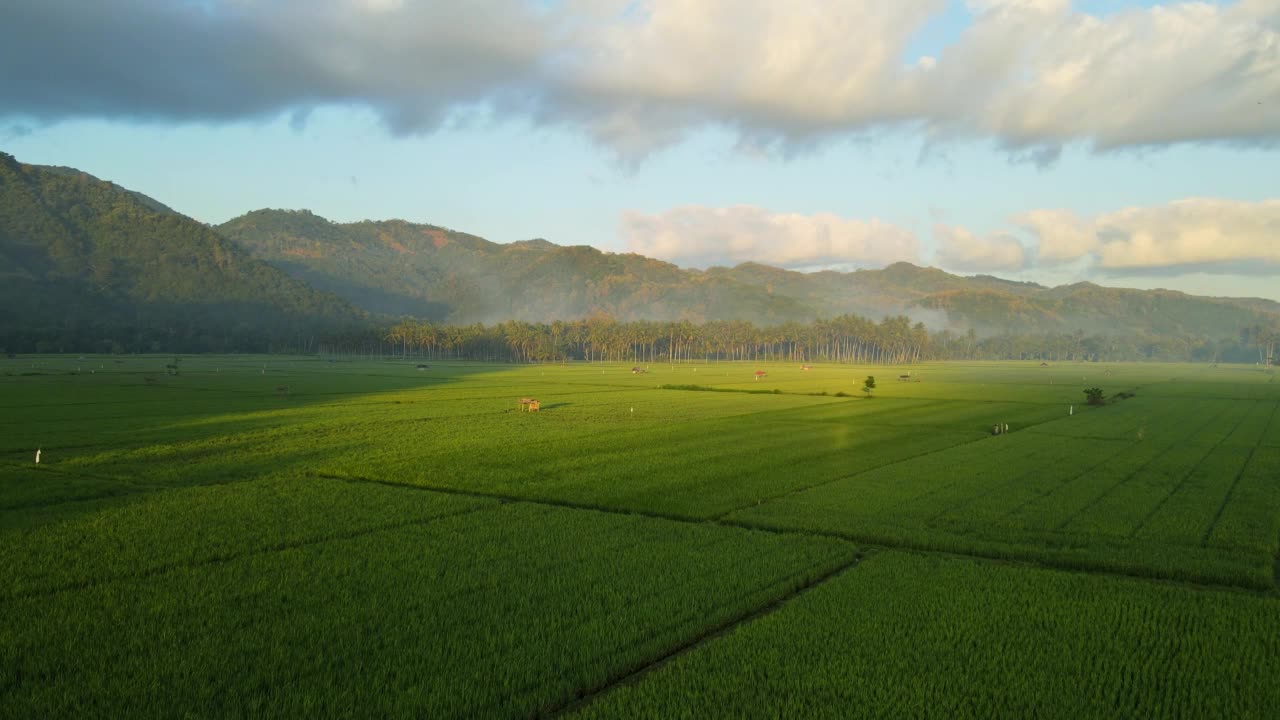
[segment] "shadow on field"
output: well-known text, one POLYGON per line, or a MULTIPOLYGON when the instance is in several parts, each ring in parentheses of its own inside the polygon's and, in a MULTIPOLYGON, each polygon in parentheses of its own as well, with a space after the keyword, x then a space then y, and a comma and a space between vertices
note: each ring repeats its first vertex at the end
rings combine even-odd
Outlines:
POLYGON ((0 528, 24 527, 95 510, 104 503, 121 503, 129 496, 174 488, 245 481, 278 472, 297 472, 367 451, 368 436, 394 424, 405 394, 452 385, 470 376, 507 370, 507 365, 433 363, 430 372, 416 370, 418 359, 333 364, 314 358, 191 356, 182 358, 180 375, 164 375, 165 357, 105 359, 95 373, 74 373, 75 365, 89 362, 61 357, 41 358, 37 369, 51 374, 0 379, 0 528), (355 404, 366 409, 353 413, 355 404))
POLYGON ((117 507, 140 501, 153 493, 182 488, 250 482, 271 475, 304 473, 307 468, 321 466, 353 451, 351 444, 332 444, 322 447, 301 447, 265 458, 263 453, 248 449, 241 453, 231 452, 219 460, 198 459, 185 452, 158 455, 141 450, 118 454, 108 462, 76 462, 5 467, 0 480, 0 532, 27 529, 96 512, 106 507, 117 507))

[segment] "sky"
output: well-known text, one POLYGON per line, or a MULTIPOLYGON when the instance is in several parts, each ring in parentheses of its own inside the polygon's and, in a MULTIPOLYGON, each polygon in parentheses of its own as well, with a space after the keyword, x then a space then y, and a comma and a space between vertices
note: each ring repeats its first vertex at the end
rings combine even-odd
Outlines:
POLYGON ((795 269, 880 267, 900 261, 1055 285, 1080 281, 1216 295, 1280 298, 1280 0, 1137 2, 1092 0, 37 0, 10 0, 0 6, 0 149, 28 163, 72 166, 146 194, 203 222, 219 223, 259 207, 308 209, 336 222, 398 218, 450 227, 502 242, 533 238, 652 256, 691 268, 754 261, 795 269))

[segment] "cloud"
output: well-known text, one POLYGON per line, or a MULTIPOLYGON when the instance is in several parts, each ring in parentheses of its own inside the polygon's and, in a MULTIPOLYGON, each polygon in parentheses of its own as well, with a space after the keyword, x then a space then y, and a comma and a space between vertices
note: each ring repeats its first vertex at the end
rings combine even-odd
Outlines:
POLYGON ((639 158, 709 124, 738 132, 741 147, 789 148, 887 128, 921 129, 931 143, 958 137, 993 138, 1018 159, 1046 165, 1070 142, 1105 149, 1197 142, 1268 144, 1280 141, 1280 0, 1244 0, 1224 5, 1190 2, 1131 8, 1100 16, 1075 10, 1067 0, 969 0, 971 22, 958 39, 932 57, 907 57, 914 37, 948 6, 947 0, 556 0, 119 0, 109 3, 74 0, 12 0, 0 25, 0 114, 49 121, 84 116, 176 122, 224 122, 285 115, 304 120, 308 109, 332 104, 371 107, 395 133, 428 132, 449 121, 472 116, 510 118, 577 128, 629 160, 639 158))
POLYGON ((942 267, 952 270, 970 272, 1017 272, 1027 267, 1027 251, 1018 239, 1006 233, 997 233, 984 237, 980 237, 961 227, 939 224, 934 227, 933 235, 936 247, 935 262, 942 267))
POLYGON ((651 215, 628 210, 621 216, 621 233, 630 251, 688 266, 730 265, 750 261, 794 268, 855 264, 882 265, 901 260, 919 261, 919 246, 914 234, 902 228, 874 219, 867 221, 848 219, 827 213, 808 215, 772 212, 752 206, 717 208, 686 206, 651 215))
POLYGON ((1274 273, 1280 270, 1280 200, 1249 202, 1220 199, 1192 198, 1155 206, 1127 208, 1088 219, 1063 210, 1037 210, 1014 217, 1015 222, 1030 233, 1039 243, 1038 263, 1050 265, 1083 260, 1094 269, 1109 273, 1141 273, 1174 274, 1192 272, 1239 274, 1274 273))
POLYGON ((76 0, 17 0, 6 5, 0 29, 0 86, 5 88, 0 114, 18 114, 45 120, 84 116, 182 122, 224 122, 289 114, 300 123, 311 108, 327 105, 356 104, 374 108, 395 133, 431 130, 460 110, 510 95, 519 96, 532 83, 539 59, 547 52, 548 37, 531 6, 520 0, 468 0, 464 3, 378 0, 122 0, 107 3, 76 0))
POLYGON ((1280 266, 1280 199, 1256 203, 1214 199, 1188 199, 1156 207, 1127 209, 1101 216, 1096 222, 1100 244, 1096 252, 1099 268, 1111 271, 1165 269, 1211 271, 1216 268, 1234 273, 1251 264, 1257 265, 1257 272, 1275 272, 1280 266))
POLYGON ((1280 135, 1280 4, 1273 0, 1256 0, 1221 6, 1194 1, 1123 10, 1103 18, 1073 11, 1065 0, 1016 1, 971 3, 980 14, 961 39, 946 51, 921 83, 943 94, 932 121, 939 132, 967 131, 995 137, 1012 148, 1047 147, 1083 139, 1102 149, 1202 141, 1275 142, 1280 135))
MULTIPOLYGON (((1012 228, 981 235, 960 226, 936 222, 933 228, 933 264, 955 272, 1010 274, 1067 267, 1079 275, 1179 275, 1189 273, 1252 275, 1280 273, 1280 199, 1253 202, 1206 198, 1192 198, 1146 207, 1130 207, 1089 217, 1063 209, 1036 209, 1010 217, 1012 228)), ((751 261, 798 269, 853 265, 880 266, 901 260, 919 262, 922 254, 915 234, 905 229, 879 220, 848 219, 827 212, 812 215, 777 213, 750 206, 719 208, 684 206, 653 215, 627 210, 621 217, 621 235, 630 251, 688 266, 702 267, 751 261)))
POLYGON ((1033 210, 1013 217, 1013 221, 1038 240, 1037 263, 1043 265, 1057 265, 1075 261, 1091 253, 1099 245, 1096 231, 1092 224, 1068 210, 1033 210))

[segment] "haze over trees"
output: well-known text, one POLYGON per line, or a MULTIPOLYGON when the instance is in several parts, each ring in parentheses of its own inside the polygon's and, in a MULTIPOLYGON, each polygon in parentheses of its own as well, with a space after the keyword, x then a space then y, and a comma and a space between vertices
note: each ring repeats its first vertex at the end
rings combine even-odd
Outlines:
POLYGON ((801 273, 748 262, 732 268, 686 269, 651 258, 533 240, 503 245, 451 229, 396 220, 338 224, 306 211, 258 210, 211 229, 147 197, 72 169, 26 165, 0 153, 0 300, 8 310, 0 324, 0 348, 7 352, 133 352, 288 351, 407 355, 513 361, 758 359, 904 364, 929 359, 1172 360, 1273 362, 1280 339, 1280 303, 1260 299, 1198 297, 1178 292, 1117 289, 1083 283, 1053 288, 985 276, 963 277, 899 262, 881 270, 801 273))

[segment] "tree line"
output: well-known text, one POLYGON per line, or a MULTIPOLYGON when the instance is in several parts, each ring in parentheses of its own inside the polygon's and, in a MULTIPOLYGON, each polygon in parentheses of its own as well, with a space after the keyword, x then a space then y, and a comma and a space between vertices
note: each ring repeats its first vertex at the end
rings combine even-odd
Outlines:
POLYGON ((980 337, 975 331, 931 330, 903 315, 888 316, 879 322, 851 314, 810 322, 759 326, 747 321, 638 321, 622 322, 602 313, 587 318, 546 323, 511 320, 490 324, 451 325, 406 318, 392 324, 324 337, 317 346, 321 354, 529 363, 533 362, 600 361, 645 363, 717 361, 778 361, 900 365, 926 360, 982 360, 1274 362, 1280 327, 1256 325, 1241 332, 1237 339, 1127 333, 1006 333, 980 337))

